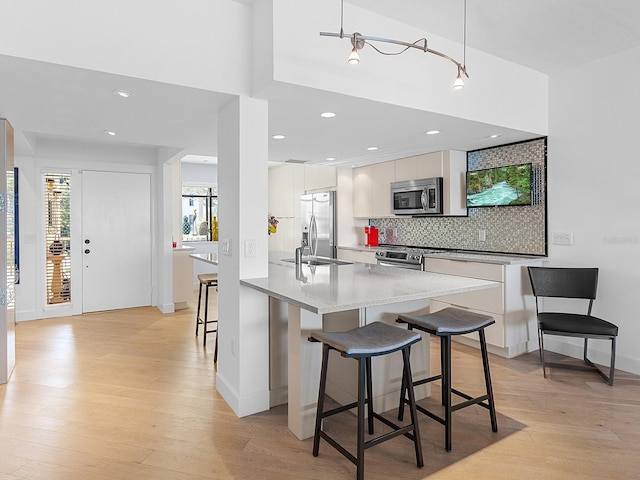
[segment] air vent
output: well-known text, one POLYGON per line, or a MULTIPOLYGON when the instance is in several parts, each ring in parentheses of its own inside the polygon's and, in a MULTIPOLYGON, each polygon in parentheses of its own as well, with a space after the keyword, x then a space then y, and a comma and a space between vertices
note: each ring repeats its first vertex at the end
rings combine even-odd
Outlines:
POLYGON ((290 160, 286 160, 284 163, 302 164, 309 162, 305 160, 289 159, 290 160))

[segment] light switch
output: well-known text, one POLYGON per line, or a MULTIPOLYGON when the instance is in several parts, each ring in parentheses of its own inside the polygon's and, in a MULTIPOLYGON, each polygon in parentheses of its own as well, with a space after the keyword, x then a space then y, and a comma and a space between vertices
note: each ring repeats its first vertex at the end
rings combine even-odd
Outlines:
POLYGON ((222 254, 227 256, 231 256, 231 239, 222 239, 220 243, 221 243, 221 248, 222 254))

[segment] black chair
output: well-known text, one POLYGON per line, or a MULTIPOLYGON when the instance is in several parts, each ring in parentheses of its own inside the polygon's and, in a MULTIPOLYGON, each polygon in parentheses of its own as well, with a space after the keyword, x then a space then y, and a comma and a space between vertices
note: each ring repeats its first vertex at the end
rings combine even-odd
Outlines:
POLYGON ((195 335, 198 336, 199 325, 203 325, 203 346, 206 347, 207 333, 216 333, 216 338, 214 352, 214 363, 217 363, 218 347, 218 343, 217 326, 218 320, 209 320, 208 313, 209 288, 218 287, 218 277, 217 273, 198 274, 199 284, 199 288, 198 303, 196 319, 196 328, 195 335), (204 316, 201 318, 201 311, 202 289, 206 288, 204 306, 204 316), (216 323, 216 329, 208 329, 208 324, 216 323))
POLYGON ((422 451, 413 386, 410 379, 407 386, 411 416, 411 425, 399 426, 377 413, 373 409, 371 358, 392 353, 398 350, 402 350, 404 378, 412 379, 409 358, 411 345, 421 340, 420 333, 411 332, 379 322, 375 322, 346 332, 316 332, 311 334, 308 341, 323 342, 323 356, 314 436, 313 455, 318 457, 320 438, 324 439, 344 456, 357 466, 357 480, 364 480, 364 450, 397 436, 404 435, 413 441, 418 468, 423 466, 422 451), (358 401, 324 412, 324 403, 329 353, 332 349, 338 351, 344 358, 355 358, 358 362, 358 401), (352 454, 321 428, 323 419, 349 410, 357 406, 357 438, 356 455, 352 454), (367 408, 368 431, 370 435, 374 434, 374 417, 394 430, 365 441, 365 404, 367 408))
POLYGON ((596 297, 598 278, 598 268, 564 268, 542 267, 528 267, 529 276, 536 301, 540 355, 544 375, 546 379, 546 367, 557 367, 594 370, 598 373, 607 381, 609 385, 613 385, 614 378, 616 338, 618 334, 618 327, 611 323, 591 315, 593 302, 596 297), (546 362, 544 352, 544 334, 584 338, 583 360, 586 365, 577 365, 546 362), (559 312, 540 312, 539 301, 540 297, 552 297, 589 300, 586 314, 582 314, 559 312), (588 343, 589 338, 611 340, 611 358, 608 376, 587 357, 588 343))
MULTIPOLYGON (((445 429, 445 451, 452 451, 452 412, 473 405, 479 405, 489 410, 492 431, 497 433, 498 429, 490 371, 488 354, 484 329, 495 323, 494 318, 466 310, 450 307, 430 314, 418 316, 399 315, 396 321, 400 323, 407 323, 409 331, 415 329, 440 337, 441 345, 441 365, 440 374, 435 376, 412 382, 415 386, 441 380, 441 400, 444 407, 444 416, 439 416, 418 404, 417 410, 443 425, 445 429), (471 396, 452 387, 452 336, 470 333, 478 331, 483 365, 486 394, 476 397, 471 396), (452 405, 452 393, 466 400, 452 405)), ((399 420, 403 419, 404 406, 407 401, 404 386, 407 382, 407 378, 403 378, 398 415, 399 420)))

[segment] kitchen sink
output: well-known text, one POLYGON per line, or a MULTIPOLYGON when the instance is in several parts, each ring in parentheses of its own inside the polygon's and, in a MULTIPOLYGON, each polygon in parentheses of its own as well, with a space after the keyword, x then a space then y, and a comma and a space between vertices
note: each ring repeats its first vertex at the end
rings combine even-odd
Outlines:
MULTIPOLYGON (((317 257, 312 258, 303 258, 301 263, 304 265, 314 266, 331 265, 346 265, 353 264, 353 262, 343 261, 331 258, 317 257)), ((280 261, 291 263, 295 263, 295 258, 287 258, 280 261)))

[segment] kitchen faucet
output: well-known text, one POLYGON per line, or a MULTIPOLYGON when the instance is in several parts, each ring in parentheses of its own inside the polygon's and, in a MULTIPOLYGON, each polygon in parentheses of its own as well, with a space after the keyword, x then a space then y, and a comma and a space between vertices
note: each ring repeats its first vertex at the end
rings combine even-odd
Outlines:
POLYGON ((311 254, 311 249, 309 245, 308 238, 308 233, 305 231, 303 234, 301 241, 301 246, 295 249, 295 261, 296 265, 302 264, 302 258, 304 254, 305 250, 308 250, 310 256, 311 254))

